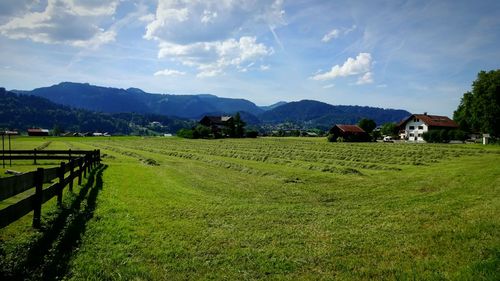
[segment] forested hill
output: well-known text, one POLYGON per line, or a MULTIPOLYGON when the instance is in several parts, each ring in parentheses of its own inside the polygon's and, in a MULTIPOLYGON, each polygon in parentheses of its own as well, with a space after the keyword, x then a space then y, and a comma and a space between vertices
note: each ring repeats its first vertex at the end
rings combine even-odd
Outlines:
POLYGON ((186 118, 196 118, 210 112, 224 112, 232 114, 241 111, 249 112, 254 115, 260 114, 264 110, 249 101, 242 99, 222 98, 212 95, 205 94, 197 95, 179 95, 157 94, 147 93, 137 88, 121 89, 96 86, 85 83, 64 82, 59 84, 48 87, 38 88, 31 91, 17 91, 15 92, 38 96, 46 98, 56 103, 89 110, 110 113, 121 113, 128 112, 156 114, 186 118))
POLYGON ((161 122, 164 126, 162 131, 174 132, 183 127, 187 127, 191 125, 189 122, 159 115, 126 113, 122 114, 115 114, 99 113, 81 109, 77 109, 54 103, 44 98, 30 95, 18 94, 7 91, 3 88, 0 88, 0 124, 0 129, 12 129, 24 131, 28 128, 35 127, 40 127, 50 129, 57 127, 63 131, 80 132, 108 132, 114 134, 130 134, 153 121, 161 122))
POLYGON ((409 111, 393 109, 387 109, 363 106, 332 105, 312 100, 301 100, 303 101, 292 102, 281 105, 265 112, 259 116, 260 120, 265 123, 278 123, 287 122, 312 124, 317 127, 328 128, 333 124, 356 124, 360 119, 365 118, 372 119, 379 125, 389 122, 397 122, 410 115, 409 111))

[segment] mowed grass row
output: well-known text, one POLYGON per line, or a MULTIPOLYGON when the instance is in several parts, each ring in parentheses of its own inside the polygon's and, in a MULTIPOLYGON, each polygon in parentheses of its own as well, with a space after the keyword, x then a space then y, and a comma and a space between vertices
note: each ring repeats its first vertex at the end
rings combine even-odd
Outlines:
MULTIPOLYGON (((69 263, 57 272, 67 279, 181 280, 190 279, 336 279, 340 280, 379 279, 427 279, 498 280, 500 263, 500 198, 500 156, 498 148, 484 148, 480 146, 361 144, 339 144, 307 139, 199 140, 148 138, 90 138, 86 139, 69 139, 63 143, 53 141, 52 145, 66 145, 83 149, 100 148, 107 168, 102 172, 102 185, 95 202, 96 206, 68 257, 69 263), (350 168, 360 173, 341 173, 342 169, 350 168), (328 165, 332 170, 310 169, 328 165), (378 169, 373 167, 385 167, 398 169, 378 169), (412 154, 420 160, 414 162, 412 154)), ((24 219, 0 231, 3 258, 38 234, 32 231, 26 234, 27 223, 24 219), (14 238, 18 232, 24 232, 24 240, 14 238)))

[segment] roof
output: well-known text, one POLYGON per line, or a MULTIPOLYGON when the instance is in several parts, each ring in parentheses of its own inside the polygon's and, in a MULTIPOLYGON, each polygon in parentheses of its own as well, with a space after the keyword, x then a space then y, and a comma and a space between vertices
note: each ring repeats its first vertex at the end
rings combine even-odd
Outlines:
POLYGON ((458 128, 458 124, 446 116, 431 115, 423 114, 413 114, 406 119, 401 122, 400 126, 404 124, 413 118, 417 118, 421 120, 426 124, 429 126, 436 127, 458 128))
POLYGON ((27 130, 29 132, 35 133, 33 132, 43 133, 47 133, 50 131, 47 129, 36 128, 32 128, 27 130))
POLYGON ((337 127, 344 132, 357 133, 365 133, 365 131, 363 129, 356 125, 348 125, 336 124, 337 127))
POLYGON ((232 118, 231 116, 204 116, 200 121, 201 123, 201 120, 207 119, 211 122, 210 123, 218 124, 222 124, 226 122, 232 118))

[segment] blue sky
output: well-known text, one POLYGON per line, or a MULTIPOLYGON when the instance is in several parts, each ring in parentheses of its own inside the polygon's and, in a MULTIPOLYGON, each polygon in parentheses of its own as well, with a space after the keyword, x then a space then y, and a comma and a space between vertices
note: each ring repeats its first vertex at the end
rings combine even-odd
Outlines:
POLYGON ((313 99, 334 104, 362 105, 404 109, 416 113, 442 114, 451 116, 464 92, 470 90, 472 82, 480 70, 498 69, 500 62, 500 1, 378 1, 194 0, 109 0, 53 0, 45 1, 1 0, 0 8, 0 86, 10 89, 32 89, 65 81, 86 82, 96 85, 122 88, 137 87, 149 92, 179 94, 209 93, 225 97, 246 98, 261 106, 280 101, 313 99))

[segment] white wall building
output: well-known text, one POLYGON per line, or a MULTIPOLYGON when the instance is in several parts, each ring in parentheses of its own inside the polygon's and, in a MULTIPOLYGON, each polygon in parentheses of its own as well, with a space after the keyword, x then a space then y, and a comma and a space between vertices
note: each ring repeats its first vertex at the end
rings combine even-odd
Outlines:
POLYGON ((438 130, 441 129, 457 129, 458 125, 452 120, 446 116, 428 115, 425 113, 423 114, 414 114, 404 120, 399 124, 400 132, 400 138, 404 140, 415 142, 424 142, 423 135, 424 133, 434 129, 438 130))

